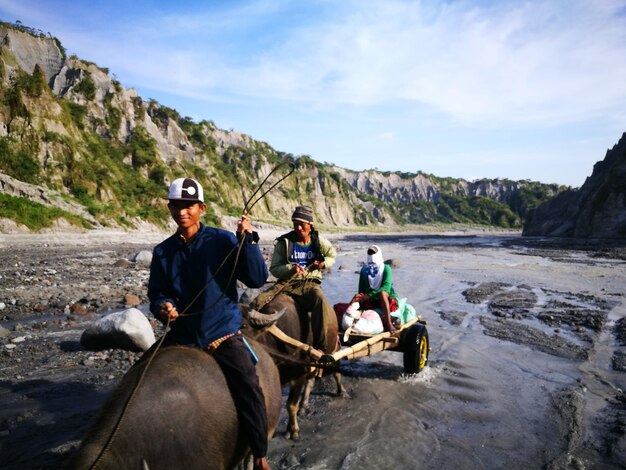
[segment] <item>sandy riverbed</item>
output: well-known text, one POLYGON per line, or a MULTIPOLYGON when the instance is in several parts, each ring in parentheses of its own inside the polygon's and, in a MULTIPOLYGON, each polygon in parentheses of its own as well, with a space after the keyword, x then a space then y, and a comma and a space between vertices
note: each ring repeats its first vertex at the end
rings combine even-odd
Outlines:
MULTIPOLYGON (((270 461, 275 468, 620 468, 626 458, 625 339, 626 251, 620 243, 529 240, 514 236, 356 235, 331 237, 339 252, 337 263, 323 285, 331 303, 346 301, 356 288, 358 268, 367 246, 376 239, 386 258, 395 260, 394 277, 396 288, 427 319, 432 348, 429 367, 417 376, 404 377, 400 353, 382 353, 371 358, 341 364, 351 398, 335 398, 328 379, 318 381, 311 412, 301 419, 302 438, 297 444, 284 438, 284 416, 278 434, 270 443, 270 461)), ((76 446, 106 394, 138 355, 121 351, 83 352, 77 342, 86 323, 102 312, 123 307, 131 294, 144 304, 147 266, 125 261, 164 238, 164 234, 0 235, 0 323, 9 333, 0 343, 0 468, 57 468, 76 446)), ((267 242, 282 231, 268 228, 260 233, 267 242)), ((262 245, 269 257, 270 243, 262 245)))

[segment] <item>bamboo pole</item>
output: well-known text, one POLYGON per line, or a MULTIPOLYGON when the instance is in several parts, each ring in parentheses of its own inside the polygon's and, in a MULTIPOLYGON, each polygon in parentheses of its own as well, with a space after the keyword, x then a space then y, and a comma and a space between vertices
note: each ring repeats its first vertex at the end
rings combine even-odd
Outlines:
MULTIPOLYGON (((399 335, 401 331, 420 320, 419 316, 402 325, 400 329, 395 333, 387 332, 380 333, 334 353, 330 355, 336 361, 346 357, 353 356, 352 358, 356 358, 358 353, 367 348, 368 354, 372 346, 380 342, 399 343, 399 335)), ((266 330, 280 341, 298 349, 310 355, 314 360, 319 361, 322 357, 328 355, 322 354, 311 346, 287 335, 274 324, 266 330)), ((378 352, 385 349, 384 345, 380 345, 375 352, 378 352)), ((363 353, 357 357, 364 357, 363 353)))
POLYGON ((287 335, 274 324, 269 327, 267 331, 280 341, 281 341, 302 351, 308 354, 315 360, 319 360, 322 356, 319 351, 313 348, 309 345, 287 335))
POLYGON ((348 356, 353 355, 367 348, 369 349, 373 345, 384 340, 386 338, 388 338, 393 334, 389 332, 383 332, 372 337, 355 344, 355 345, 348 347, 336 352, 332 355, 335 360, 339 360, 348 356))

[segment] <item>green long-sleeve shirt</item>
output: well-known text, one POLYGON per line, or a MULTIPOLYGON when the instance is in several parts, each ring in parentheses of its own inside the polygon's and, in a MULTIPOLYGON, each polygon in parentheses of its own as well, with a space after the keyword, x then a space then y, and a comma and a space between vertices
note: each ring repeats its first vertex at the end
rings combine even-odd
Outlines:
POLYGON ((361 269, 359 279, 359 285, 358 289, 359 293, 364 293, 371 297, 376 296, 382 291, 386 291, 392 298, 398 299, 397 295, 394 290, 392 280, 392 272, 391 267, 385 264, 384 269, 383 278, 380 286, 377 290, 370 287, 368 276, 367 267, 363 266, 361 269))

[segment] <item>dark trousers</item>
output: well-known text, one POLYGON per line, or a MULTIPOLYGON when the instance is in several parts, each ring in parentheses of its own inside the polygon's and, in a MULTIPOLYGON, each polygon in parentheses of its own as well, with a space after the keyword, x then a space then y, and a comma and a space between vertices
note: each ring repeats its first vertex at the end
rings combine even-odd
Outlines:
POLYGON ((258 295, 250 305, 252 308, 261 309, 272 300, 280 293, 288 295, 292 297, 295 303, 299 313, 311 312, 310 322, 313 339, 313 347, 328 353, 334 352, 337 342, 337 338, 327 338, 327 331, 329 319, 335 316, 334 310, 328 303, 324 295, 321 287, 319 283, 313 280, 304 280, 298 283, 292 282, 279 282, 266 291, 258 295))
POLYGON ((238 334, 224 341, 212 354, 220 366, 224 374, 236 407, 239 419, 239 428, 242 433, 247 436, 254 457, 263 457, 267 455, 268 443, 268 429, 266 408, 264 398, 251 354, 244 343, 242 336, 238 334))
POLYGON ((312 281, 301 283, 301 284, 290 289, 288 293, 294 300, 300 312, 311 312, 311 329, 313 336, 313 347, 326 352, 332 352, 335 345, 334 341, 329 343, 329 338, 327 338, 327 327, 330 316, 335 314, 332 308, 327 302, 320 285, 312 281))

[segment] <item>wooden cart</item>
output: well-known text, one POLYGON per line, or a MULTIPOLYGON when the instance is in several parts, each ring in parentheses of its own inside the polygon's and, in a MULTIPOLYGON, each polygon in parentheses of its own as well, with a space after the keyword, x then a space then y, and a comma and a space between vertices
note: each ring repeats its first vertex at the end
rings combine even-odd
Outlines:
POLYGON ((340 332, 343 348, 334 353, 321 355, 314 350, 308 345, 288 336, 274 325, 267 330, 279 340, 308 353, 314 360, 325 366, 331 365, 342 359, 355 359, 368 356, 384 350, 398 351, 403 353, 404 372, 412 374, 418 373, 427 365, 429 352, 429 339, 425 321, 418 317, 404 324, 395 333, 385 332, 378 334, 368 334, 354 333, 349 330, 345 332, 340 332))

